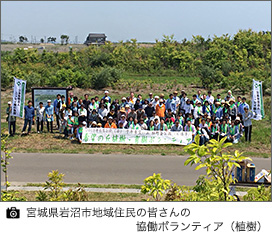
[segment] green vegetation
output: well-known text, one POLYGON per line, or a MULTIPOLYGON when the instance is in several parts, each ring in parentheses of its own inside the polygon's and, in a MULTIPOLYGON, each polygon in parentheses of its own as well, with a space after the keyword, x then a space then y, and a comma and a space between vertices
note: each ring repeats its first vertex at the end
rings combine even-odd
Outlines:
MULTIPOLYGON (((69 52, 63 52, 63 53, 44 51, 40 53, 35 49, 24 50, 20 47, 11 52, 2 52, 1 57, 2 61, 1 66, 2 87, 10 87, 13 81, 12 76, 27 80, 28 88, 32 86, 66 86, 71 85, 75 87, 88 88, 98 86, 110 86, 113 80, 105 81, 103 85, 99 83, 104 76, 108 76, 104 69, 108 67, 115 68, 115 72, 133 75, 137 78, 137 75, 147 76, 170 77, 188 77, 199 78, 203 87, 212 89, 221 88, 230 89, 244 93, 250 90, 252 77, 253 79, 264 81, 263 87, 265 92, 269 93, 270 85, 271 81, 270 77, 271 59, 271 32, 256 32, 250 30, 241 30, 231 37, 229 34, 206 39, 199 35, 195 36, 189 41, 185 39, 181 42, 176 41, 173 35, 169 36, 164 35, 162 41, 158 41, 150 47, 141 47, 135 38, 127 42, 121 42, 117 44, 108 43, 99 47, 92 45, 76 52, 71 48, 69 52)), ((118 83, 118 77, 114 77, 114 83, 118 83)), ((122 79, 126 79, 126 75, 121 76, 122 79)))
POLYGON ((10 185, 10 183, 8 181, 8 171, 9 159, 10 159, 14 158, 11 156, 12 151, 15 149, 14 147, 12 148, 7 147, 7 142, 8 136, 4 135, 5 134, 1 132, 1 168, 4 174, 5 180, 4 178, 5 184, 7 190, 10 185))
MULTIPOLYGON (((206 170, 206 176, 202 175, 197 179, 196 184, 193 188, 186 186, 180 186, 170 180, 163 179, 160 174, 154 174, 145 179, 141 189, 141 193, 151 196, 151 199, 157 201, 235 201, 239 200, 236 195, 230 195, 230 184, 235 183, 237 180, 231 175, 235 168, 240 167, 239 163, 244 160, 250 160, 250 158, 244 156, 236 150, 233 155, 226 152, 226 148, 232 145, 232 143, 224 143, 225 138, 220 141, 210 140, 208 144, 200 146, 199 143, 199 137, 197 134, 195 143, 188 145, 183 149, 190 155, 183 165, 192 165, 197 164, 196 170, 203 168, 206 170)), ((271 186, 266 190, 264 186, 260 186, 257 188, 253 188, 249 189, 247 194, 242 199, 246 201, 267 201, 271 200, 271 186)))

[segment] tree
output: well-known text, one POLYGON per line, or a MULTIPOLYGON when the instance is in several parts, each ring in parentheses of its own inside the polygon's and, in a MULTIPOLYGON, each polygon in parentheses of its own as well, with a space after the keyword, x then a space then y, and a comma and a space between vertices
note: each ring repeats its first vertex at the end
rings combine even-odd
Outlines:
POLYGON ((44 43, 44 39, 42 37, 40 40, 41 43, 44 43))
POLYGON ((62 35, 60 36, 61 40, 61 45, 65 44, 66 45, 67 45, 69 40, 69 36, 67 35, 62 35))
POLYGON ((47 42, 49 43, 50 42, 55 43, 56 41, 56 37, 48 37, 47 42))
POLYGON ((19 38, 19 42, 22 43, 27 42, 28 41, 27 37, 21 36, 19 38))
POLYGON ((206 168, 206 174, 208 178, 217 183, 217 190, 219 194, 221 200, 228 201, 230 191, 229 184, 236 182, 232 175, 234 167, 240 167, 239 163, 245 160, 251 160, 250 158, 243 156, 237 149, 233 155, 223 152, 225 148, 232 145, 232 143, 225 143, 226 137, 218 141, 213 139, 206 145, 199 146, 199 135, 197 135, 195 139, 195 143, 190 144, 185 147, 184 146, 184 150, 191 155, 185 162, 184 165, 195 164, 199 164, 195 169, 197 170, 202 168, 206 168))

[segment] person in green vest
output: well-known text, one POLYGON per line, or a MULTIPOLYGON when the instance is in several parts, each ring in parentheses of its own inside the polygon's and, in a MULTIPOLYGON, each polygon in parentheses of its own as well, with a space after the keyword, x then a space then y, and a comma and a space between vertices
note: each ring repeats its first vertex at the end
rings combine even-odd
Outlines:
POLYGON ((232 97, 229 101, 229 114, 232 120, 235 120, 238 113, 238 110, 235 104, 235 101, 232 97))
POLYGON ((229 131, 229 125, 228 125, 226 120, 224 119, 223 118, 222 124, 220 126, 220 139, 224 138, 228 133, 229 131))
POLYGON ((213 120, 211 127, 210 132, 211 130, 211 139, 219 140, 218 139, 218 138, 220 134, 220 129, 218 124, 214 121, 213 120))
POLYGON ((138 120, 135 118, 133 122, 129 127, 129 129, 136 130, 141 130, 141 128, 139 124, 138 125, 138 120))
POLYGON ((235 144, 236 142, 237 144, 240 138, 240 134, 238 125, 235 125, 235 121, 233 120, 232 119, 231 124, 229 127, 228 137, 227 140, 234 143, 235 144))
POLYGON ((171 128, 174 124, 175 120, 172 116, 171 118, 167 118, 166 120, 166 124, 168 129, 172 129, 171 128))
POLYGON ((72 111, 70 111, 68 115, 67 122, 67 126, 68 136, 71 141, 73 139, 74 129, 74 120, 72 116, 72 111))
POLYGON ((237 110, 242 102, 241 97, 242 96, 237 96, 237 100, 235 104, 237 108, 237 110))
POLYGON ((151 120, 149 124, 149 129, 150 131, 154 131, 155 130, 154 121, 155 120, 151 120))
POLYGON ((217 94, 217 99, 216 97, 215 102, 220 102, 221 103, 222 102, 221 95, 219 94, 217 94))
POLYGON ((164 119, 162 119, 161 118, 160 123, 158 127, 158 130, 163 131, 168 131, 168 128, 164 121, 164 119))
POLYGON ((81 145, 82 141, 82 137, 83 129, 86 128, 86 124, 87 124, 84 120, 81 124, 80 122, 78 129, 77 127, 77 136, 76 136, 78 140, 78 141, 81 145))
POLYGON ((75 136, 76 136, 77 128, 79 127, 78 112, 74 112, 73 120, 74 120, 73 128, 75 136))

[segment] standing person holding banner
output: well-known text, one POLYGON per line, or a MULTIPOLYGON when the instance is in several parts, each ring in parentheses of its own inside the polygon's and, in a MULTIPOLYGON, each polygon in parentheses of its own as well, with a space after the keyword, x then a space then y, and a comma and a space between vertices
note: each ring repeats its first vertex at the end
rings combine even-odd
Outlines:
POLYGON ((252 128, 252 124, 251 119, 253 118, 253 114, 251 110, 250 112, 248 106, 245 106, 244 109, 245 112, 243 114, 243 118, 245 133, 245 139, 246 143, 247 141, 251 142, 251 136, 252 128))
POLYGON ((31 134, 30 133, 32 126, 32 121, 34 124, 35 116, 34 107, 32 105, 32 101, 29 100, 28 103, 28 105, 24 107, 25 115, 24 125, 23 127, 22 134, 25 134, 25 130, 26 130, 28 124, 28 130, 27 134, 31 134))

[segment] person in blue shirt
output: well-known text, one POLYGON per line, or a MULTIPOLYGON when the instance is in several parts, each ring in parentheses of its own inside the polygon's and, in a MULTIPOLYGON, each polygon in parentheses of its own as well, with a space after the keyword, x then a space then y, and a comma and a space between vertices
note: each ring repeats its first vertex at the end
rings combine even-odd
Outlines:
POLYGON ((109 93, 106 89, 105 94, 105 96, 101 99, 105 99, 107 97, 109 99, 109 103, 111 103, 111 99, 108 95, 109 93))
POLYGON ((176 107, 177 109, 176 105, 176 101, 174 100, 174 96, 175 95, 171 94, 169 96, 169 100, 168 98, 165 104, 165 108, 166 110, 171 109, 171 110, 173 113, 174 115, 176 112, 176 107))
POLYGON ((216 101, 214 106, 212 110, 212 116, 216 117, 214 118, 219 118, 220 121, 223 117, 223 111, 221 107, 220 106, 220 102, 216 101))
POLYGON ((54 107, 55 106, 51 105, 51 100, 49 100, 48 99, 47 104, 45 108, 45 115, 47 123, 47 129, 49 133, 49 126, 50 124, 51 133, 53 133, 53 126, 54 116, 53 118, 54 111, 54 107))
POLYGON ((245 111, 244 112, 244 108, 246 105, 249 109, 249 105, 246 103, 246 99, 244 96, 242 99, 242 103, 239 105, 238 110, 238 114, 243 115, 245 111))
POLYGON ((29 134, 31 130, 32 126, 32 121, 33 123, 35 119, 35 115, 34 108, 32 105, 32 101, 29 100, 28 103, 28 105, 24 107, 25 116, 23 130, 22 129, 22 134, 25 134, 25 130, 26 130, 28 124, 28 130, 27 134, 29 134))

